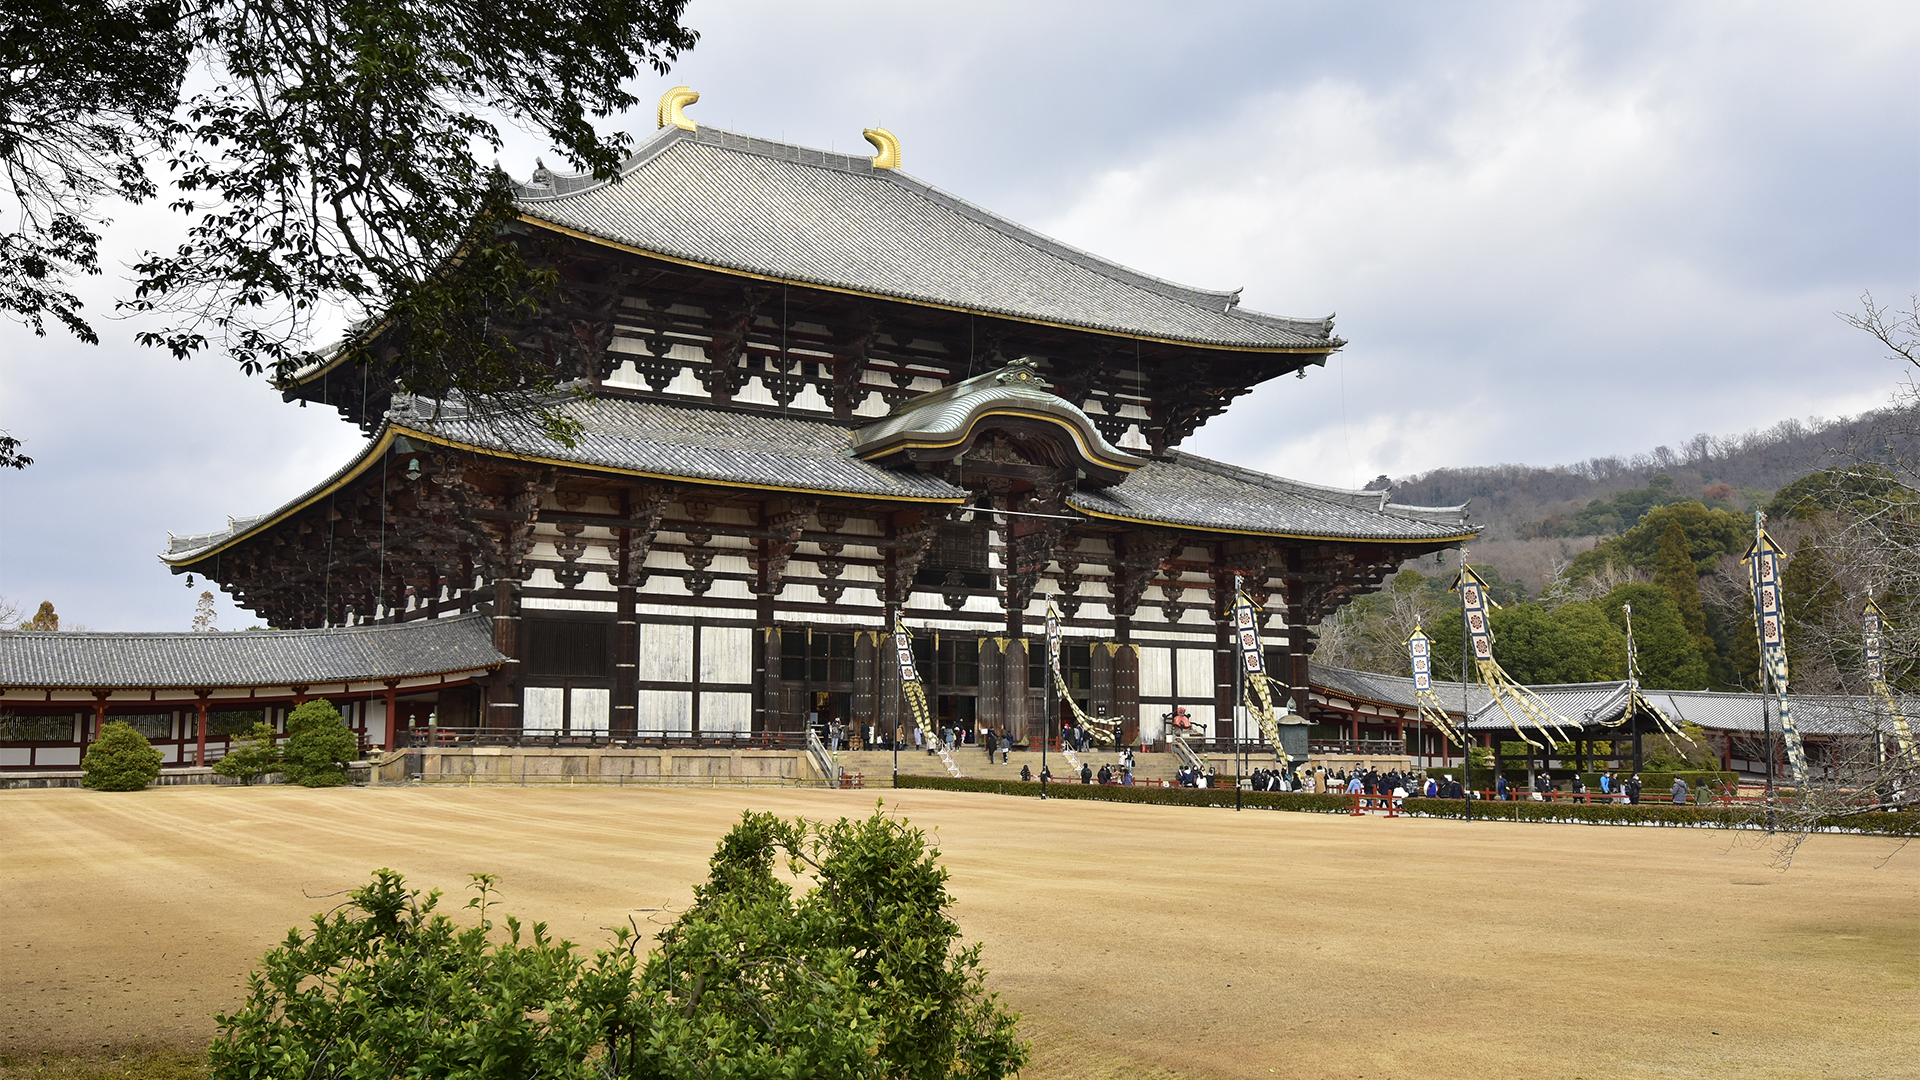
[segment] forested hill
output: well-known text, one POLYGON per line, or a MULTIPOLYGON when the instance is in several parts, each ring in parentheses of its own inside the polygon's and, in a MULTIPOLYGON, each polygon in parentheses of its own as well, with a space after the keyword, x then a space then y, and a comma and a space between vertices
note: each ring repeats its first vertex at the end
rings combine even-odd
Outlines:
MULTIPOLYGON (((1724 437, 1697 435, 1678 448, 1663 446, 1628 457, 1597 457, 1576 464, 1547 467, 1512 465, 1440 469, 1391 482, 1393 501, 1404 504, 1444 506, 1471 502, 1472 520, 1487 527, 1482 542, 1613 535, 1631 526, 1648 505, 1685 498, 1736 511, 1763 507, 1776 489, 1844 457, 1881 460, 1890 453, 1912 461, 1920 457, 1920 417, 1912 410, 1885 410, 1837 420, 1785 420, 1763 431, 1724 437), (1609 506, 1610 499, 1632 492, 1620 507, 1609 506)), ((1369 487, 1387 486, 1384 476, 1369 487)))

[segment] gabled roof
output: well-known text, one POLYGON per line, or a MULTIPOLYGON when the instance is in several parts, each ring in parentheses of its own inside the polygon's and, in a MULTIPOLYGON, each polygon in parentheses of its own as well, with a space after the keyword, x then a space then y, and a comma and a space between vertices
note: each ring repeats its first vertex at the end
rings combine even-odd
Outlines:
POLYGON ((484 671, 507 660, 493 647, 491 619, 481 614, 351 628, 194 633, 0 632, 0 688, 195 689, 313 685, 484 671))
POLYGON ((1082 409, 1047 391, 1032 363, 1020 361, 907 401, 883 418, 853 432, 853 453, 864 460, 877 461, 902 451, 953 452, 972 439, 982 422, 994 417, 1026 419, 1049 423, 1068 434, 1082 470, 1102 483, 1117 481, 1148 461, 1110 445, 1082 409))
POLYGON ((1044 236, 893 169, 876 169, 868 158, 838 154, 701 127, 696 132, 668 126, 624 163, 616 180, 542 174, 543 183, 516 186, 523 218, 606 243, 676 261, 727 272, 1036 323, 1191 345, 1251 351, 1326 353, 1344 344, 1332 334, 1332 318, 1294 319, 1241 310, 1237 292, 1202 290, 1146 275, 1044 236))

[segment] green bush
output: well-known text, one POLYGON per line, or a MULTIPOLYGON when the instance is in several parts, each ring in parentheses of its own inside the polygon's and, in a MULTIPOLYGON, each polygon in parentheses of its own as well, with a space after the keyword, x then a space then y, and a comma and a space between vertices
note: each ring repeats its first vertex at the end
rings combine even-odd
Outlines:
POLYGON ((131 791, 142 790, 154 781, 160 773, 162 754, 152 746, 142 734, 124 721, 108 721, 101 732, 99 739, 89 746, 83 762, 83 786, 102 791, 131 791))
POLYGON ((214 773, 238 779, 244 785, 249 785, 263 775, 279 770, 281 755, 275 741, 275 733, 270 725, 261 722, 254 725, 250 732, 235 741, 229 752, 213 766, 214 773))
MULTIPOLYGON (((1475 800, 1471 811, 1475 819, 1495 820, 1765 828, 1767 815, 1764 807, 1752 804, 1675 806, 1669 801, 1636 805, 1517 801, 1513 802, 1475 800)), ((1822 830, 1848 830, 1896 835, 1914 835, 1920 831, 1920 812, 1873 812, 1824 818, 1814 826, 1822 830)), ((1405 799, 1404 812, 1423 816, 1461 818, 1467 813, 1460 800, 1405 799)))
POLYGON ((295 708, 287 717, 287 739, 280 753, 280 771, 287 781, 307 787, 338 786, 346 781, 346 765, 358 756, 358 743, 338 712, 326 698, 309 700, 295 708))
POLYGON ((247 999, 234 1014, 222 1015, 209 1054, 211 1080, 271 1077, 468 1077, 476 1079, 635 1080, 660 1077, 844 1077, 853 1080, 1001 1079, 1019 1072, 1029 1053, 1015 1032, 1015 1020, 985 988, 979 946, 961 947, 944 871, 920 831, 878 812, 863 821, 816 825, 750 813, 719 843, 707 881, 650 952, 627 928, 615 931, 613 946, 588 959, 535 923, 528 934, 512 916, 497 930, 489 913, 492 878, 475 874, 477 925, 462 928, 436 910, 439 894, 409 891, 398 873, 383 869, 341 909, 289 934, 249 977, 247 999), (795 875, 813 886, 796 893, 795 875))

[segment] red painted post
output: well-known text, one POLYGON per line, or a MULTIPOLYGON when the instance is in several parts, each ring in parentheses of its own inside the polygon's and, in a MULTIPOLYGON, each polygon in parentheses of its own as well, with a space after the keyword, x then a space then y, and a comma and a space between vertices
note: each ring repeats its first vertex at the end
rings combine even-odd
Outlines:
POLYGON ((198 699, 196 704, 197 734, 195 767, 204 767, 206 763, 206 744, 208 729, 208 697, 211 691, 201 690, 196 692, 198 699))

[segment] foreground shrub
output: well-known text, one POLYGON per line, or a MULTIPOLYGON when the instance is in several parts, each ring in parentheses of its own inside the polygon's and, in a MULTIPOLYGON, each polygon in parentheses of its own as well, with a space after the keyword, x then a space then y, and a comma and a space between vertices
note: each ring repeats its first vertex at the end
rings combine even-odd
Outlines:
POLYGON ((280 770, 281 755, 275 741, 275 733, 270 725, 262 722, 255 724, 250 732, 234 741, 227 754, 213 765, 213 771, 220 775, 239 779, 243 785, 249 785, 263 775, 280 770))
POLYGON ((493 878, 475 875, 477 924, 463 929, 436 909, 441 894, 407 890, 399 874, 383 869, 333 915, 316 915, 307 934, 294 929, 249 978, 247 1000, 237 1012, 217 1018, 221 1030, 209 1049, 212 1080, 270 1077, 453 1077, 487 1080, 689 1077, 1001 1078, 1016 1072, 1027 1059, 1012 1016, 985 990, 978 946, 960 947, 944 870, 918 830, 878 812, 863 821, 820 825, 750 813, 722 840, 693 902, 643 958, 635 934, 617 930, 612 947, 587 958, 536 922, 529 931, 509 915, 497 934, 490 912, 493 878), (797 896, 781 866, 812 886, 797 896))
POLYGON ((142 790, 158 778, 163 754, 149 743, 145 736, 124 721, 110 721, 105 724, 98 740, 89 746, 83 762, 83 786, 102 791, 129 791, 142 790))
POLYGON ((326 698, 309 700, 289 712, 286 724, 288 737, 280 752, 280 771, 287 781, 309 787, 338 786, 346 781, 346 766, 358 756, 358 742, 338 712, 326 698))

